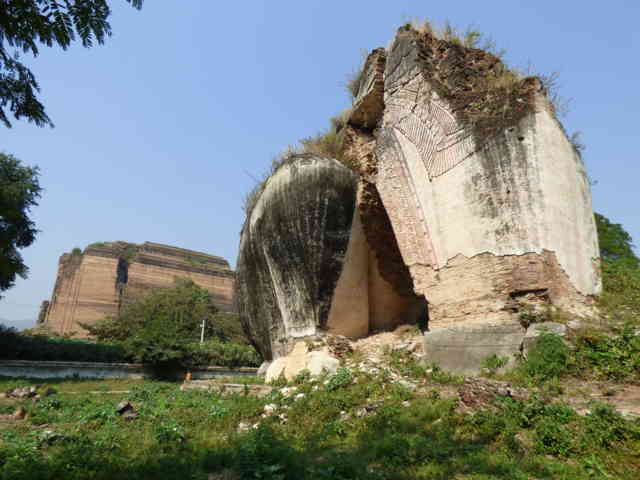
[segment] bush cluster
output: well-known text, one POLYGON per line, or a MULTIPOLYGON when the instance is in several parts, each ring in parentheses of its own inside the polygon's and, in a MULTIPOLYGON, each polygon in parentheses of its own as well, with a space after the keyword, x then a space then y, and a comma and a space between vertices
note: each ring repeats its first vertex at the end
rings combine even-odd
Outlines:
POLYGON ((125 351, 121 345, 113 343, 92 342, 86 340, 55 338, 43 335, 21 335, 14 329, 6 327, 0 324, 0 359, 9 360, 56 361, 112 362, 122 362, 126 361, 125 351))

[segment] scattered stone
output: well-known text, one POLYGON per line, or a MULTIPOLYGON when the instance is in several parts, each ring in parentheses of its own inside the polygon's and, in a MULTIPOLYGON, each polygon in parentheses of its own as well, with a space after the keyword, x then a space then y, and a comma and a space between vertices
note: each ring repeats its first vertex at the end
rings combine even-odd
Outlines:
POLYGON ((277 359, 273 361, 267 370, 265 381, 270 382, 283 376, 289 381, 294 379, 300 374, 307 370, 312 377, 317 377, 326 371, 330 374, 336 372, 341 362, 329 353, 327 347, 321 350, 317 350, 309 351, 307 343, 300 341, 295 344, 293 351, 288 355, 277 359))
POLYGON ((133 420, 137 418, 138 418, 139 414, 134 410, 127 410, 122 414, 122 418, 123 418, 126 420, 133 420))
POLYGON ((37 396, 37 387, 33 386, 29 387, 16 388, 8 392, 7 396, 20 399, 31 398, 37 396))
POLYGON ((350 341, 347 337, 340 335, 330 335, 326 337, 326 342, 329 347, 329 350, 332 355, 340 359, 353 352, 353 348, 350 341))
POLYGON ((312 376, 318 376, 325 372, 332 374, 336 372, 340 364, 340 361, 326 352, 320 351, 314 351, 309 353, 306 364, 306 368, 312 376))
POLYGON ((13 414, 13 418, 16 420, 21 420, 25 419, 27 415, 27 411, 22 407, 18 407, 14 413, 13 414))
POLYGON ((132 420, 137 419, 139 415, 131 403, 125 400, 119 403, 116 408, 116 412, 123 418, 127 420, 132 420))
POLYGON ((571 330, 577 330, 581 329, 584 325, 584 321, 581 319, 573 319, 567 322, 567 328, 571 330))
POLYGON ((300 393, 298 394, 294 397, 294 401, 297 401, 305 397, 305 394, 304 393, 300 393))
POLYGON ((134 410, 134 409, 133 405, 129 402, 125 400, 122 400, 116 407, 116 412, 121 415, 127 411, 134 410))
POLYGON ((284 387, 279 390, 279 391, 283 396, 287 396, 297 391, 297 387, 293 386, 289 387, 284 387))
POLYGON ((236 429, 238 433, 242 433, 248 431, 251 427, 251 425, 249 423, 245 422, 240 422, 237 427, 237 429, 236 429))
POLYGON ((263 410, 265 415, 270 415, 274 413, 277 408, 277 405, 275 404, 268 404, 264 406, 264 410, 263 410))

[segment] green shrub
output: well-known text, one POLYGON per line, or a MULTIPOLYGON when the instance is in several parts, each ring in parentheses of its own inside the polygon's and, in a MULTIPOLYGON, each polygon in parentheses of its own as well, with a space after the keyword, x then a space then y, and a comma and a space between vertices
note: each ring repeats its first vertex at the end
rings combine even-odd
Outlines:
POLYGON ((252 346, 239 344, 228 343, 224 343, 217 340, 211 340, 201 344, 197 343, 187 345, 187 352, 190 358, 186 362, 188 366, 207 366, 211 365, 229 367, 255 367, 260 365, 261 359, 257 352, 252 346))
POLYGON ((339 368, 336 373, 329 377, 326 387, 328 391, 334 391, 343 388, 352 384, 353 380, 353 374, 349 369, 345 368, 339 368))
POLYGON ((428 366, 427 370, 429 377, 433 382, 445 385, 448 384, 457 385, 461 385, 464 381, 464 376, 451 373, 444 370, 436 363, 433 363, 428 366))
POLYGON ((125 350, 119 344, 105 343, 76 339, 54 338, 43 335, 22 335, 13 329, 0 325, 0 359, 13 360, 54 361, 112 362, 122 362, 126 360, 125 350))
POLYGON ((548 418, 544 418, 535 425, 535 444, 536 450, 540 453, 560 456, 565 457, 569 456, 573 449, 573 434, 565 425, 559 424, 552 419, 548 418))
POLYGON ((509 361, 509 357, 500 357, 495 354, 492 354, 483 360, 481 365, 482 369, 482 373, 488 376, 494 376, 499 370, 507 365, 509 361))
POLYGON ((174 421, 166 419, 156 425, 155 434, 156 439, 161 443, 182 443, 186 441, 186 433, 183 427, 174 421))
POLYGON ((636 328, 630 324, 620 327, 614 327, 615 334, 611 335, 598 331, 589 331, 580 333, 576 338, 575 363, 575 374, 582 376, 593 376, 604 379, 625 380, 640 379, 640 336, 636 332, 636 328))
POLYGON ((526 360, 519 366, 527 377, 536 381, 546 381, 554 378, 558 378, 563 374, 567 372, 570 358, 570 350, 559 335, 549 332, 543 332, 529 351, 526 360))
POLYGON ((617 443, 628 440, 640 440, 640 424, 633 424, 625 420, 615 409, 612 405, 598 402, 593 402, 590 406, 590 413, 585 417, 584 422, 585 428, 582 437, 583 448, 587 450, 591 447, 597 447, 610 448, 617 443))

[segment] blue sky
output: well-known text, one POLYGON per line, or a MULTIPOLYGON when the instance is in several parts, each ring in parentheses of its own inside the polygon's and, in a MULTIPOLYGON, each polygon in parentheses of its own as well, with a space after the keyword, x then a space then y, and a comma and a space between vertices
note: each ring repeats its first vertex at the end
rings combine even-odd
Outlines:
POLYGON ((530 62, 539 73, 560 72, 561 94, 572 99, 570 113, 563 120, 569 132, 582 131, 588 172, 597 183, 593 188, 594 208, 625 227, 640 244, 638 133, 640 58, 640 3, 636 0, 599 2, 538 0, 434 2, 401 0, 387 1, 234 1, 191 0, 182 2, 147 0, 142 11, 135 11, 122 0, 113 0, 112 36, 103 47, 42 50, 40 57, 27 60, 41 84, 43 101, 57 128, 38 128, 25 122, 15 122, 13 129, 0 128, 0 149, 40 168, 44 195, 32 214, 41 232, 33 245, 22 252, 31 270, 28 280, 19 280, 0 302, 0 317, 21 328, 32 326, 41 301, 49 298, 55 280, 58 257, 66 251, 97 241, 124 240, 133 242, 154 241, 221 255, 235 265, 244 197, 272 160, 286 146, 327 127, 328 118, 349 105, 344 82, 361 61, 363 51, 387 45, 399 25, 411 18, 429 18, 439 24, 448 19, 459 28, 474 24, 507 50, 507 62, 521 68, 530 62))

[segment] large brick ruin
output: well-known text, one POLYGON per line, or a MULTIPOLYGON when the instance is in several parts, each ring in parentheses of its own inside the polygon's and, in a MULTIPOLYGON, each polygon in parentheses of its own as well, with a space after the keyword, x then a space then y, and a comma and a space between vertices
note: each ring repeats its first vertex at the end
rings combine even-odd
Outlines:
POLYGON ((85 336, 86 332, 78 323, 91 324, 107 316, 116 316, 123 306, 155 288, 163 288, 172 286, 176 277, 188 278, 211 293, 220 309, 224 311, 232 311, 234 273, 225 259, 199 252, 148 242, 139 245, 125 242, 94 243, 82 251, 77 249, 60 257, 57 277, 50 301, 45 301, 38 321, 52 331, 62 334, 74 333, 78 336, 85 336))
POLYGON ((446 329, 518 324, 523 313, 559 310, 576 315, 589 315, 594 297, 600 292, 599 253, 588 178, 582 161, 554 113, 541 81, 534 77, 520 78, 510 72, 495 55, 406 26, 400 29, 389 48, 373 50, 365 62, 357 94, 341 135, 343 141, 342 170, 333 159, 294 154, 267 180, 246 220, 241 238, 237 290, 241 320, 258 348, 268 360, 289 354, 297 340, 332 332, 357 338, 404 321, 423 321, 431 332, 446 329))

